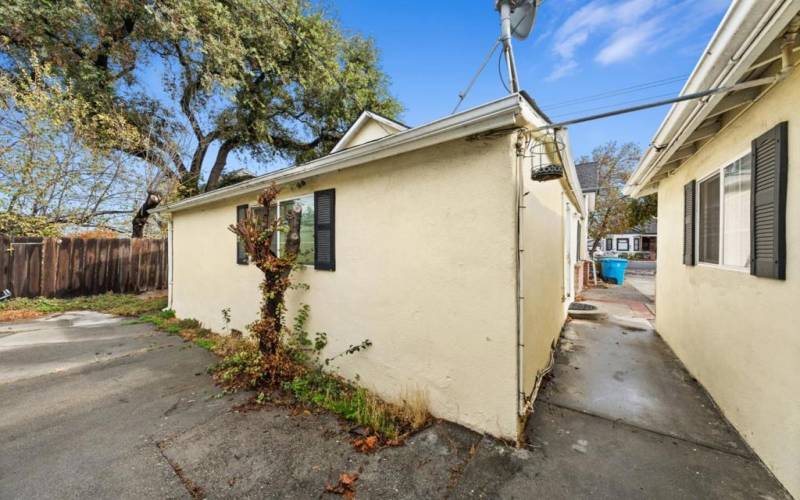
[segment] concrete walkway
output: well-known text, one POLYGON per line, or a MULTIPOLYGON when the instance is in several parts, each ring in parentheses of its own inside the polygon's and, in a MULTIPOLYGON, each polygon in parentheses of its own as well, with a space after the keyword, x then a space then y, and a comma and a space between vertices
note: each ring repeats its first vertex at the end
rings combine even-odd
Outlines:
POLYGON ((338 498, 325 492, 344 472, 360 475, 355 488, 357 498, 506 498, 510 499, 653 498, 789 498, 717 414, 710 402, 652 331, 639 293, 629 287, 589 294, 614 314, 602 323, 572 321, 562 341, 553 379, 545 387, 526 430, 529 444, 521 449, 446 422, 438 422, 410 438, 404 446, 383 449, 369 455, 352 449, 350 426, 327 412, 302 412, 270 403, 252 411, 238 410, 236 404, 253 394, 223 395, 204 370, 217 359, 203 349, 143 325, 96 313, 78 313, 0 326, 0 498, 338 498))
POLYGON ((540 478, 565 470, 570 479, 546 491, 563 498, 790 498, 719 413, 714 404, 652 328, 652 315, 647 306, 648 299, 627 283, 621 287, 591 290, 584 293, 584 300, 609 312, 609 318, 601 321, 574 320, 569 323, 561 340, 552 378, 544 387, 536 403, 536 412, 529 428, 531 440, 537 450, 548 457, 546 470, 540 470, 540 478))

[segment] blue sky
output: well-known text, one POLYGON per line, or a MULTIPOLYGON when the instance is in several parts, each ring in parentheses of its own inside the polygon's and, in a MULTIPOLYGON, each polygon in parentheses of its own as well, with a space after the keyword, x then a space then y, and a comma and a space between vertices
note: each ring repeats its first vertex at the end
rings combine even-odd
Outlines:
MULTIPOLYGON (((555 121, 678 94, 730 3, 726 0, 543 0, 532 35, 526 41, 515 41, 515 54, 522 88, 528 91, 555 121), (564 102, 648 83, 656 84, 630 92, 565 105, 564 102)), ((449 114, 457 101, 459 92, 465 87, 499 34, 499 18, 490 0, 399 1, 325 0, 325 8, 339 19, 346 30, 373 38, 381 52, 382 67, 392 80, 391 90, 407 109, 400 118, 409 125, 416 126, 449 114)), ((664 107, 570 127, 574 153, 577 157, 608 141, 635 142, 646 148, 668 108, 664 107)), ((462 110, 507 94, 499 80, 497 52, 462 106, 462 110)))

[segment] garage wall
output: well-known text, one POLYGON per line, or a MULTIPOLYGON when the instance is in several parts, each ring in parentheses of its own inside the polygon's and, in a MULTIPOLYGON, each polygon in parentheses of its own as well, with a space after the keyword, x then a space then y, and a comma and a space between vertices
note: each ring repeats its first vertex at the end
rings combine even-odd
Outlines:
MULTIPOLYGON (((477 141, 457 141, 311 179, 302 187, 291 190, 292 196, 330 188, 336 188, 336 272, 317 271, 309 267, 297 273, 296 280, 309 284, 310 290, 293 292, 289 302, 291 316, 301 302, 311 305, 309 332, 327 331, 329 342, 326 356, 338 353, 368 338, 374 345, 363 352, 341 358, 337 367, 344 376, 354 378, 391 400, 409 391, 425 391, 433 414, 500 437, 516 438, 515 220, 512 140, 511 136, 477 141)), ((235 222, 235 205, 255 201, 243 198, 173 214, 174 265, 173 306, 179 317, 194 317, 218 332, 223 326, 221 310, 230 306, 233 328, 243 329, 258 316, 259 274, 254 267, 235 264, 235 237, 226 227, 235 222)))

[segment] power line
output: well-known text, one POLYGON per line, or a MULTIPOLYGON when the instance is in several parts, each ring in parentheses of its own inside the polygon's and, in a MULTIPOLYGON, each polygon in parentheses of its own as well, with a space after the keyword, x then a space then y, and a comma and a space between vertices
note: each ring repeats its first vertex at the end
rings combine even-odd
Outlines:
POLYGON ((723 93, 727 93, 766 85, 772 85, 781 78, 781 75, 777 75, 748 81, 728 86, 714 88, 693 93, 619 109, 609 111, 550 124, 535 129, 536 131, 556 129, 560 129, 571 125, 605 118, 671 104, 692 100, 701 99, 707 96, 723 93))
POLYGON ((633 86, 616 89, 597 94, 582 97, 558 102, 551 104, 542 104, 542 107, 553 109, 563 107, 567 107, 576 104, 598 100, 601 100, 608 97, 612 97, 629 93, 633 93, 647 89, 666 85, 684 80, 689 75, 681 75, 673 77, 642 83, 633 86))
POLYGON ((554 115, 554 117, 560 117, 607 109, 625 105, 638 103, 665 97, 674 96, 674 93, 670 92, 671 93, 663 93, 655 95, 652 95, 635 99, 618 102, 611 104, 582 109, 575 111, 564 112, 554 115))

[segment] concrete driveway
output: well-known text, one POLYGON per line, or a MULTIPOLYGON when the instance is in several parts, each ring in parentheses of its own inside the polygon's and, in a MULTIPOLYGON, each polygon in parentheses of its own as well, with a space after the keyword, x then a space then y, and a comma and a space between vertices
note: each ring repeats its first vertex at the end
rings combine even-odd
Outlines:
MULTIPOLYGON (((575 401, 576 410, 548 396, 554 387, 574 387, 571 366, 561 365, 525 430, 530 444, 521 450, 450 423, 439 422, 412 437, 405 445, 364 455, 353 450, 348 426, 328 413, 297 412, 282 406, 266 405, 255 411, 235 410, 250 394, 222 395, 205 371, 216 358, 198 347, 143 325, 88 311, 22 323, 0 324, 0 498, 336 498, 325 491, 327 485, 335 486, 341 473, 358 474, 357 498, 659 498, 788 498, 758 462, 740 453, 714 449, 700 439, 672 436, 660 430, 593 414, 575 401)), ((682 419, 679 410, 669 418, 682 419)))
POLYGON ((92 312, 77 312, 26 322, 0 324, 0 498, 138 498, 186 497, 186 489, 157 444, 228 410, 233 397, 222 397, 204 370, 215 358, 204 350, 185 343, 178 337, 155 332, 149 325, 131 324, 124 319, 92 312))

